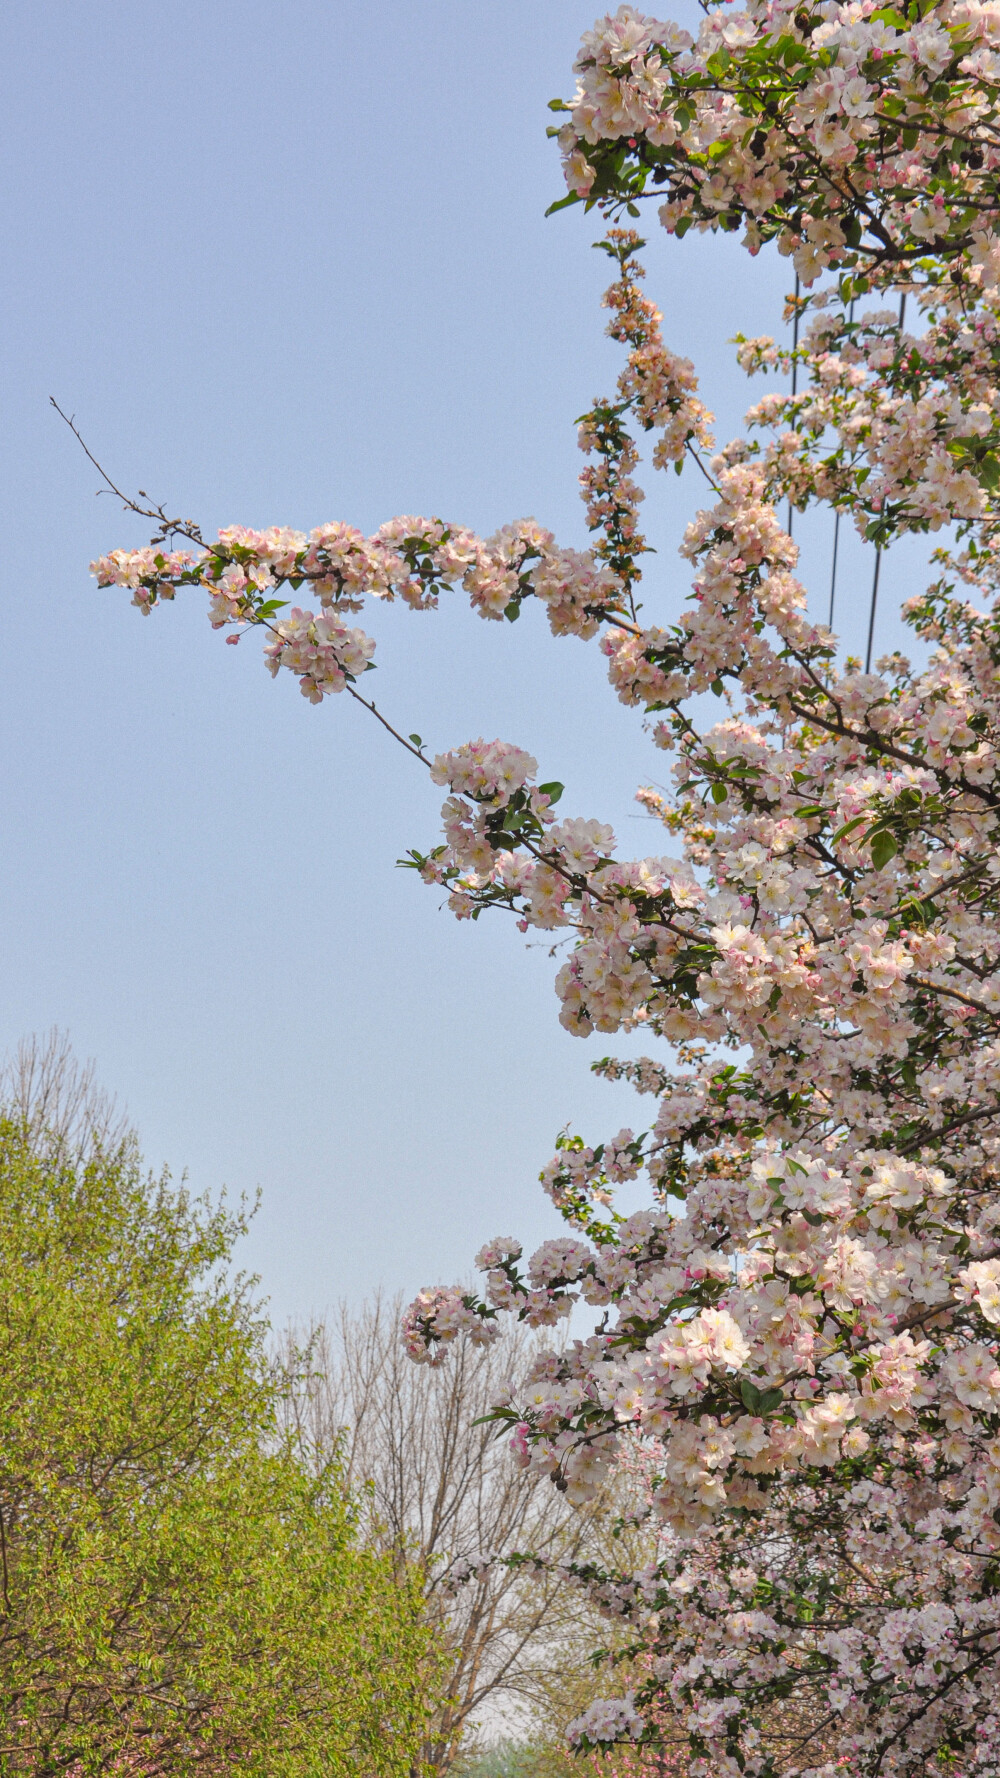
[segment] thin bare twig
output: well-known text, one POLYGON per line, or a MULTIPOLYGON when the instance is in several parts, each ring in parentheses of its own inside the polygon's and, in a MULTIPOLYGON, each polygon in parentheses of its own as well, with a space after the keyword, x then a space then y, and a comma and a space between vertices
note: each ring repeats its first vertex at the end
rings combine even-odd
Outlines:
POLYGON ((351 696, 373 715, 376 719, 393 737, 402 746, 430 770, 432 764, 420 747, 415 746, 398 731, 378 710, 374 703, 363 698, 349 682, 346 687, 351 696))
POLYGON ((9 1617, 12 1611, 9 1589, 9 1581, 7 1547, 4 1516, 2 1506, 0 1506, 0 1564, 2 1564, 2 1591, 5 1614, 9 1617))
POLYGON ((66 414, 54 397, 50 396, 50 403, 69 428, 87 457, 103 480, 106 490, 114 494, 122 503, 124 508, 140 516, 152 519, 160 526, 160 536, 165 536, 173 534, 182 535, 201 547, 205 547, 202 532, 194 520, 169 519, 163 504, 142 506, 138 501, 151 499, 144 490, 138 489, 138 499, 133 498, 120 489, 89 448, 75 422, 75 418, 66 414))

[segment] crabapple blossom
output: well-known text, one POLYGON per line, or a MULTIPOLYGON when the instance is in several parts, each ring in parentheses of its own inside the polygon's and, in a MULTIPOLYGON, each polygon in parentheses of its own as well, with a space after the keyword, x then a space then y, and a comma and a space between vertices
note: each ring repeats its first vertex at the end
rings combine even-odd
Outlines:
POLYGON ((618 1699, 597 1701, 567 1727, 567 1736, 572 1746, 585 1750, 622 1738, 637 1739, 644 1727, 643 1719, 636 1712, 632 1695, 618 1699))
POLYGON ((748 375, 795 374, 751 409, 747 436, 714 450, 692 367, 663 344, 660 314, 641 290, 638 235, 614 226, 601 244, 617 268, 606 302, 625 361, 614 398, 597 399, 578 427, 590 549, 567 548, 531 519, 482 537, 445 521, 403 516, 367 537, 338 521, 306 533, 231 527, 207 544, 196 527, 164 518, 148 547, 113 551, 94 565, 100 585, 125 587, 144 614, 189 586, 206 595, 210 624, 234 637, 264 627, 269 670, 290 669, 311 702, 358 688, 375 644, 346 618, 397 597, 419 612, 460 591, 484 620, 514 620, 535 597, 555 635, 596 641, 616 697, 647 722, 670 784, 638 793, 659 838, 629 859, 600 815, 557 812, 563 787, 511 740, 480 738, 429 757, 418 737, 400 738, 445 792, 441 838, 406 860, 461 920, 494 912, 565 946, 554 981, 562 1026, 573 1035, 640 1033, 648 1056, 598 1061, 597 1073, 635 1086, 648 1127, 591 1144, 565 1130, 540 1179, 568 1232, 525 1257, 514 1238, 490 1240, 478 1256, 484 1288, 423 1290, 407 1313, 403 1336, 414 1359, 437 1364, 458 1337, 490 1341, 503 1313, 548 1328, 591 1306, 595 1331, 542 1355, 495 1406, 516 1462, 585 1504, 625 1465, 637 1472, 653 1556, 641 1570, 577 1573, 602 1609, 627 1622, 645 1663, 634 1693, 593 1706, 570 1730, 579 1748, 674 1738, 692 1774, 1000 1775, 1000 880, 1000 217, 1000 9, 979 1, 749 0, 743 9, 708 2, 697 38, 624 5, 585 36, 560 138, 572 200, 633 213, 655 191, 667 230, 743 228, 752 254, 771 239, 795 264, 793 346, 741 338, 738 359, 748 375), (913 585, 904 608, 917 664, 895 653, 862 670, 811 611, 786 513, 826 505, 881 551, 903 533, 938 533, 930 586, 913 585), (645 432, 654 468, 696 466, 709 483, 680 543, 691 597, 673 606, 647 588, 635 473, 645 432), (642 1175, 650 1205, 624 1215, 615 1192, 642 1175), (306 586, 315 609, 285 607, 306 586))
POLYGON ((476 1345, 488 1344, 497 1337, 498 1327, 486 1318, 471 1299, 453 1286, 423 1290, 409 1307, 404 1321, 403 1336, 409 1354, 416 1362, 440 1363, 446 1343, 453 1341, 460 1333, 467 1334, 476 1345))

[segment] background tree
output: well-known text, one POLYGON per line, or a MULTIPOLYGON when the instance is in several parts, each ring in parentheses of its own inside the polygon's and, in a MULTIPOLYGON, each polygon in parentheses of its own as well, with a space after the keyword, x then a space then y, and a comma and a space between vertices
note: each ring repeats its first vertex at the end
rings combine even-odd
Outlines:
POLYGON ((43 1039, 33 1034, 23 1039, 0 1070, 0 1102, 39 1153, 81 1165, 101 1154, 111 1154, 127 1148, 132 1132, 127 1116, 119 1110, 114 1099, 99 1086, 93 1061, 82 1064, 75 1057, 68 1034, 53 1028, 43 1039))
POLYGON ((267 1355, 267 1330, 248 1280, 232 1273, 231 1256, 245 1217, 190 1199, 186 1192, 142 1173, 136 1143, 58 1042, 25 1050, 7 1081, 8 1105, 0 1126, 0 1767, 14 1778, 140 1770, 144 1778, 242 1769, 261 1778, 407 1773, 418 1745, 434 1666, 421 1598, 409 1575, 358 1540, 356 1516, 335 1457, 307 1471, 279 1425, 280 1393, 267 1355))
POLYGON ((464 1346, 454 1366, 417 1370, 408 1359, 401 1338, 402 1300, 377 1295, 356 1312, 343 1304, 334 1316, 303 1332, 290 1331, 281 1342, 281 1363, 297 1385, 283 1398, 285 1421, 317 1473, 339 1457, 345 1482, 359 1502, 367 1541, 390 1557, 398 1575, 421 1575, 430 1616, 447 1651, 447 1676, 438 1682, 439 1702, 426 1728, 421 1757, 433 1771, 445 1772, 478 1739, 533 1724, 549 1710, 555 1677, 586 1663, 599 1615, 557 1565, 594 1555, 602 1542, 611 1501, 601 1500, 579 1515, 560 1494, 514 1466, 494 1423, 481 1423, 540 1342, 519 1328, 489 1347, 464 1346), (492 1562, 521 1550, 543 1551, 554 1566, 526 1573, 492 1562))

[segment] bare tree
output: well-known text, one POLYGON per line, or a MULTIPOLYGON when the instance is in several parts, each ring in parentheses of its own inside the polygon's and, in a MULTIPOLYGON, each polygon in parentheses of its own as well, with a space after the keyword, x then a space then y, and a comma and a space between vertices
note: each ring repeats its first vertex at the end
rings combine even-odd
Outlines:
POLYGON ((479 1565, 484 1558, 529 1550, 564 1559, 579 1559, 593 1532, 596 1509, 573 1509, 548 1481, 532 1479, 515 1467, 493 1424, 474 1424, 490 1407, 506 1377, 524 1368, 538 1338, 516 1329, 485 1350, 457 1341, 446 1364, 435 1370, 411 1364, 399 1338, 403 1302, 378 1295, 356 1313, 342 1305, 331 1323, 319 1323, 305 1336, 290 1329, 282 1343, 280 1362, 299 1373, 289 1410, 303 1446, 319 1464, 339 1442, 349 1481, 362 1497, 369 1535, 401 1563, 419 1561, 424 1571, 428 1608, 440 1627, 448 1653, 446 1695, 422 1754, 431 1769, 444 1774, 485 1715, 491 1733, 518 1730, 545 1696, 555 1659, 579 1622, 582 1600, 559 1576, 536 1577, 479 1565), (454 1582, 470 1563, 475 1570, 463 1586, 454 1582))
POLYGON ((0 1108, 23 1125, 37 1153, 43 1151, 73 1165, 84 1165, 98 1151, 108 1155, 117 1152, 133 1135, 128 1119, 118 1111, 115 1100, 97 1086, 93 1060, 81 1065, 75 1057, 67 1034, 54 1027, 43 1039, 33 1035, 21 1041, 15 1054, 0 1067, 0 1108))

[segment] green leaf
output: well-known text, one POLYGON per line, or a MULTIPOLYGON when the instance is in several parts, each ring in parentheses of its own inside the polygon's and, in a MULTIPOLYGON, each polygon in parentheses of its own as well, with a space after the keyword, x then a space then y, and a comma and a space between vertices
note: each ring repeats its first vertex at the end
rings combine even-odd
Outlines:
POLYGON ((845 837, 860 826, 868 822, 871 818, 865 814, 852 819, 840 827, 832 836, 832 841, 835 843, 845 837))
POLYGON ((559 801, 564 791, 564 785, 556 781, 551 781, 538 786, 539 790, 544 794, 548 796, 551 803, 554 804, 559 801))
POLYGON ((716 782, 711 785, 711 796, 714 803, 719 804, 724 803, 728 798, 728 789, 726 785, 721 783, 716 782))
POLYGON ((779 1388, 772 1388, 763 1393, 760 1397, 760 1411, 765 1414, 772 1411, 783 1402, 783 1391, 779 1388))
POLYGON ((544 214, 547 217, 582 201, 579 193, 573 192, 549 205, 544 214))
POLYGON ((875 869, 882 870, 898 852, 898 843, 895 835, 884 829, 874 835, 870 844, 870 853, 875 869))
POLYGON ((424 744, 421 735, 412 732, 408 737, 411 743, 412 743, 419 748, 422 748, 424 744))
POLYGON ((977 478, 981 485, 994 493, 1000 485, 1000 461, 993 452, 988 452, 980 461, 977 467, 977 478))
POLYGON ((751 1413, 756 1414, 760 1408, 761 1402, 760 1391, 749 1380, 743 1379, 740 1384, 740 1394, 744 1404, 751 1413))

